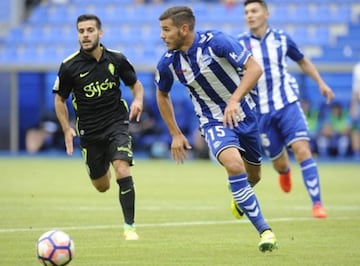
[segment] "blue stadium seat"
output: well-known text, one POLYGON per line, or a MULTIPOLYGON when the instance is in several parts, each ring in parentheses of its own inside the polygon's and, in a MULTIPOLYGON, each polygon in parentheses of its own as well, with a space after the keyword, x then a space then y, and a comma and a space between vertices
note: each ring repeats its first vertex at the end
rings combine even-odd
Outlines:
MULTIPOLYGON (((158 60, 165 48, 160 38, 160 32, 158 16, 169 6, 168 2, 156 4, 134 4, 134 0, 74 0, 66 4, 55 4, 49 1, 37 6, 24 24, 10 30, 8 35, 5 39, 4 43, 32 45, 42 44, 53 45, 60 42, 64 46, 77 47, 75 21, 78 15, 87 12, 95 12, 103 21, 105 34, 103 40, 104 44, 112 49, 117 47, 126 52, 137 62, 146 62, 151 63, 158 60)), ((343 53, 344 47, 348 46, 356 52, 359 48, 360 38, 360 30, 349 30, 349 34, 339 37, 338 45, 333 43, 329 46, 330 25, 350 23, 352 5, 359 2, 355 0, 332 0, 325 3, 321 0, 290 0, 285 3, 281 0, 268 0, 271 14, 270 19, 270 25, 285 29, 292 29, 288 32, 300 46, 311 45, 320 47, 324 52, 324 56, 314 59, 326 62, 337 60, 345 62, 351 62, 359 58, 343 53)), ((201 1, 188 1, 187 4, 193 8, 197 18, 197 29, 220 29, 233 35, 247 30, 243 18, 244 8, 242 4, 235 5, 230 9, 221 3, 208 3, 201 1)), ((24 60, 19 51, 19 59, 24 60)))

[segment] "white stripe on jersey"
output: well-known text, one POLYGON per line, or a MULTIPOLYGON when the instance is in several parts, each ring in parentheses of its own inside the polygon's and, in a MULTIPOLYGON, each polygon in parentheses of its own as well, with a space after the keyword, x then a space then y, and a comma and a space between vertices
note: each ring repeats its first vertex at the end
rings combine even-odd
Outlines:
MULTIPOLYGON (((200 121, 200 127, 207 123, 222 122, 223 118, 223 114, 229 99, 240 83, 246 62, 251 55, 249 51, 245 49, 232 37, 221 32, 209 30, 196 33, 194 42, 187 52, 178 50, 170 51, 161 58, 157 66, 158 73, 155 80, 159 90, 166 92, 170 92, 174 79, 179 80, 181 84, 187 87, 193 103, 195 111, 200 121)), ((246 114, 256 108, 252 100, 248 94, 239 104, 241 118, 246 117, 246 114)))
MULTIPOLYGON (((193 72, 189 63, 183 55, 181 54, 180 58, 182 69, 186 69, 185 79, 188 85, 190 85, 209 109, 211 113, 212 118, 218 121, 222 121, 223 117, 223 111, 218 104, 214 103, 214 101, 212 97, 208 95, 209 91, 205 91, 201 85, 195 80, 193 72)), ((232 94, 228 90, 208 66, 199 64, 201 74, 204 78, 211 86, 212 88, 216 88, 216 92, 219 98, 221 98, 226 103, 232 94)), ((211 47, 208 48, 212 59, 219 63, 224 70, 232 81, 236 84, 240 84, 240 79, 239 75, 233 67, 229 63, 225 58, 220 58, 213 53, 211 47)), ((202 110, 201 105, 195 97, 190 93, 191 97, 194 107, 195 111, 200 118, 200 124, 202 125, 209 122, 208 118, 202 114, 202 110)), ((203 53, 201 47, 197 48, 196 58, 197 62, 201 62, 204 60, 202 59, 203 53)), ((242 108, 240 106, 240 114, 242 118, 246 116, 242 108)))
MULTIPOLYGON (((259 107, 260 113, 268 113, 274 110, 278 110, 282 108, 286 105, 295 101, 298 100, 298 86, 294 78, 287 72, 286 54, 288 49, 286 35, 277 32, 279 36, 279 40, 275 38, 274 32, 271 32, 262 39, 250 37, 249 41, 250 41, 251 50, 255 60, 258 62, 264 71, 257 84, 258 92, 259 107)), ((240 41, 243 46, 245 46, 244 41, 240 41)))

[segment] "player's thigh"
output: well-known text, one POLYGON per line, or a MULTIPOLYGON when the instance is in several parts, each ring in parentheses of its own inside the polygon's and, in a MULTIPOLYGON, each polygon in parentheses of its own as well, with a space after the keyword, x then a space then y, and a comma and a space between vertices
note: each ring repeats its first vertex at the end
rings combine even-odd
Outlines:
POLYGON ((129 133, 129 127, 126 125, 117 125, 114 129, 114 131, 109 139, 109 143, 108 154, 109 157, 111 162, 114 162, 115 160, 119 160, 128 162, 129 165, 133 165, 133 156, 132 141, 131 137, 129 133))
POLYGON ((222 123, 219 123, 215 125, 207 125, 202 129, 202 133, 208 146, 211 153, 215 158, 219 159, 218 157, 221 152, 227 148, 231 147, 235 147, 240 151, 244 152, 243 148, 240 146, 239 139, 235 131, 223 126, 222 123))
POLYGON ((109 169, 110 163, 109 159, 107 155, 107 143, 105 142, 99 142, 92 144, 82 148, 82 152, 83 158, 85 161, 86 167, 88 174, 92 180, 100 179, 101 178, 107 175, 109 169))
POLYGON ((277 122, 280 133, 284 140, 285 145, 289 147, 293 143, 298 140, 310 140, 309 130, 307 125, 307 121, 302 109, 301 108, 300 104, 297 102, 286 106, 286 107, 277 114, 277 122))
POLYGON ((259 125, 261 145, 265 154, 272 160, 278 157, 282 152, 284 148, 284 141, 278 128, 275 119, 273 118, 269 115, 262 115, 259 120, 259 125))
POLYGON ((109 146, 108 155, 113 165, 115 172, 117 178, 125 177, 130 175, 130 168, 133 164, 133 152, 131 143, 132 141, 131 137, 128 133, 128 130, 125 126, 120 128, 112 136, 109 141, 109 146))
POLYGON ((203 132, 205 139, 212 154, 225 168, 229 175, 236 175, 245 172, 245 169, 241 155, 245 150, 241 146, 238 136, 235 131, 226 127, 225 127, 220 123, 216 125, 206 126, 203 128, 203 132))
POLYGON ((262 153, 260 135, 257 121, 256 123, 251 122, 246 124, 246 121, 242 121, 238 127, 234 129, 238 136, 239 141, 241 146, 243 150, 242 155, 243 159, 247 164, 260 166, 262 159, 262 153))

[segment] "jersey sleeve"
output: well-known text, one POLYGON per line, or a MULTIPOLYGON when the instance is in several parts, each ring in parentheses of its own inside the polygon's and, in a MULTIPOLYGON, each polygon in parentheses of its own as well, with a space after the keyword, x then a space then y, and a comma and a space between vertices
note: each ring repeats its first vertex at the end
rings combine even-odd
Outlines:
POLYGON ((236 38, 222 33, 223 34, 216 34, 212 40, 211 39, 210 45, 214 52, 217 56, 226 58, 234 68, 239 69, 243 69, 248 59, 251 55, 251 52, 243 47, 236 38))
POLYGON ((66 99, 68 98, 72 90, 72 86, 73 87, 71 82, 72 78, 68 75, 68 72, 64 63, 62 63, 58 72, 58 74, 53 86, 52 92, 55 93, 59 94, 62 97, 66 99))
POLYGON ((292 60, 296 62, 304 58, 304 55, 300 50, 297 45, 289 35, 285 35, 287 36, 287 45, 288 47, 287 52, 287 56, 292 59, 292 60))
POLYGON ((120 77, 126 86, 131 86, 135 84, 137 80, 137 75, 135 70, 133 66, 124 55, 120 54, 119 55, 118 54, 119 58, 118 57, 120 68, 120 77))
POLYGON ((169 92, 174 82, 174 77, 170 69, 168 64, 165 63, 163 59, 161 59, 158 64, 157 67, 155 75, 155 84, 158 90, 165 92, 169 92))

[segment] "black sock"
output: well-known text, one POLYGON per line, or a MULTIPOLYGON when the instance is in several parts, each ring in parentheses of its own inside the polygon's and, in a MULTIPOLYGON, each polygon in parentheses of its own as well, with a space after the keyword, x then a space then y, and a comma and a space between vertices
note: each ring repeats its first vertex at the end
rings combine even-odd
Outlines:
POLYGON ((132 225, 134 223, 135 205, 135 191, 132 176, 128 176, 128 177, 117 179, 117 182, 119 186, 119 201, 122 208, 124 219, 126 224, 132 225))

